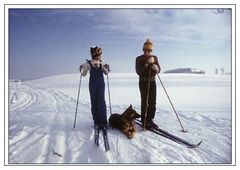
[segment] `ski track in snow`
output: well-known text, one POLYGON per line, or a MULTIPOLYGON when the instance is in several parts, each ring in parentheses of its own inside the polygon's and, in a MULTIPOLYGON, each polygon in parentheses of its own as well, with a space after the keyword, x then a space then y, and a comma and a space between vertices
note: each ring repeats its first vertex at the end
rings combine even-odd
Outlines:
MULTIPOLYGON (((9 163, 68 163, 86 164, 105 163, 139 163, 137 164, 148 163, 231 163, 231 121, 224 118, 217 118, 213 116, 205 116, 196 112, 180 112, 180 116, 189 133, 181 133, 178 124, 172 112, 157 109, 156 114, 156 121, 160 127, 172 133, 193 143, 196 143, 203 139, 202 143, 198 148, 190 149, 165 138, 149 132, 142 132, 140 127, 136 125, 138 134, 130 141, 118 130, 109 128, 108 131, 110 150, 105 152, 102 133, 100 130, 99 147, 95 146, 94 141, 94 135, 89 103, 79 103, 79 108, 77 120, 77 126, 73 130, 73 121, 76 104, 76 100, 62 91, 51 88, 43 88, 32 82, 10 82, 9 89, 9 159, 9 163), (174 126, 169 127, 169 124, 174 126)), ((122 113, 127 106, 119 105, 112 105, 114 112, 122 113)), ((140 106, 136 106, 135 109, 140 111, 140 106)))

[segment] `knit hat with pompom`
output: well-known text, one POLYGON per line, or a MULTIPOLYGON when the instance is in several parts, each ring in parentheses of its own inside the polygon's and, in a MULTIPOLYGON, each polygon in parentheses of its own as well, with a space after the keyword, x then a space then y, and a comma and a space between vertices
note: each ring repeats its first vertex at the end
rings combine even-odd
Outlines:
POLYGON ((150 39, 147 39, 143 46, 143 51, 147 50, 151 50, 152 52, 153 48, 153 44, 150 39))

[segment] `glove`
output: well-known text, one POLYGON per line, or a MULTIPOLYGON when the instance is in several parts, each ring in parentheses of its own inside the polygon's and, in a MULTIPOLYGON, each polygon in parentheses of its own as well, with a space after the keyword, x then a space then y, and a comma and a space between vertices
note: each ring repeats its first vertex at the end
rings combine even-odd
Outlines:
POLYGON ((108 64, 104 64, 103 67, 103 71, 106 76, 110 71, 110 68, 108 64))
POLYGON ((83 71, 83 65, 80 65, 79 70, 81 74, 83 71))
POLYGON ((110 72, 110 68, 108 64, 104 64, 103 68, 104 66, 104 70, 105 69, 109 72, 110 72))
POLYGON ((159 67, 155 64, 152 64, 151 66, 151 70, 152 69, 157 72, 156 73, 160 72, 159 71, 159 67))
POLYGON ((148 64, 150 64, 154 63, 154 57, 150 57, 147 61, 148 64))
POLYGON ((81 66, 80 64, 79 70, 82 76, 86 76, 88 71, 88 69, 86 65, 82 64, 81 66))

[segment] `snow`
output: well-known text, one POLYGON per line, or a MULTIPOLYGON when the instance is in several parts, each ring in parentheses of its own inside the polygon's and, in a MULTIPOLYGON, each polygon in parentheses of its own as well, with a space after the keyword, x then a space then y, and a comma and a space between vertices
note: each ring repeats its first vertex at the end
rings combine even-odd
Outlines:
MULTIPOLYGON (((51 163, 78 164, 94 164, 98 163, 103 164, 147 164, 151 163, 158 164, 167 164, 171 163, 182 164, 194 163, 201 164, 232 164, 232 124, 231 91, 231 76, 223 76, 184 74, 164 74, 160 76, 177 111, 184 128, 188 130, 186 134, 180 131, 181 128, 164 92, 158 79, 156 79, 158 89, 156 114, 155 121, 161 128, 193 143, 197 143, 201 140, 203 140, 202 144, 197 148, 191 149, 148 131, 143 132, 141 128, 136 125, 137 133, 135 137, 130 140, 118 130, 109 128, 108 133, 110 148, 109 152, 105 152, 104 147, 102 134, 100 134, 100 143, 99 147, 94 145, 93 123, 90 108, 90 104, 88 86, 88 77, 82 78, 76 128, 74 130, 73 125, 79 80, 79 74, 68 74, 48 77, 30 81, 9 81, 9 150, 8 148, 9 155, 8 160, 10 164, 37 163, 47 164, 51 163)), ((112 108, 113 113, 122 113, 131 103, 136 111, 140 113, 140 93, 138 87, 138 78, 136 74, 130 73, 111 73, 109 77, 112 108)), ((109 101, 106 82, 106 101, 108 108, 108 116, 110 116, 109 109, 109 101)))

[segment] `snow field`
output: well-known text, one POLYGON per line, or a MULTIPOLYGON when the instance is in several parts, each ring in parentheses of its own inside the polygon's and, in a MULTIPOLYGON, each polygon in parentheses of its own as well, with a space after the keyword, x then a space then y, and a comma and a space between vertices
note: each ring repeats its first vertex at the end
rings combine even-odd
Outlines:
MULTIPOLYGON (((133 140, 129 140, 118 130, 109 128, 108 133, 110 148, 109 152, 105 152, 104 147, 102 133, 100 133, 100 143, 99 147, 94 145, 93 123, 90 108, 90 104, 88 88, 88 77, 83 77, 82 82, 78 111, 77 124, 74 130, 73 125, 79 79, 79 74, 70 74, 48 77, 32 81, 18 82, 10 81, 9 86, 9 164, 22 164, 26 163, 35 164, 47 164, 51 163, 58 164, 107 164, 111 163, 116 164, 170 164, 175 163, 179 164, 183 163, 212 164, 231 164, 232 147, 231 102, 231 78, 226 76, 190 75, 160 75, 172 101, 178 113, 184 128, 188 130, 188 133, 183 133, 179 131, 181 128, 158 80, 156 79, 158 89, 156 114, 155 121, 161 128, 193 143, 198 143, 202 138, 203 142, 199 147, 194 149, 189 149, 170 140, 147 131, 148 132, 142 132, 141 128, 136 125, 137 133, 133 140)), ((122 113, 131 103, 136 111, 140 113, 140 95, 138 87, 138 80, 136 74, 109 74, 112 108, 113 113, 122 113)), ((106 104, 108 105, 107 83, 106 85, 106 104)))

